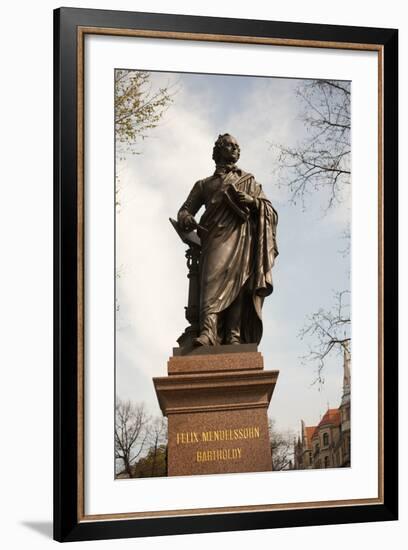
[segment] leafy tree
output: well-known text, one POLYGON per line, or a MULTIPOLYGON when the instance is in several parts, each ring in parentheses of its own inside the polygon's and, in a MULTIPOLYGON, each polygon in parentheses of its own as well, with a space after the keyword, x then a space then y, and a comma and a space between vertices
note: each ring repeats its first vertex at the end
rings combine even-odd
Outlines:
POLYGON ((145 457, 139 459, 132 468, 132 477, 138 478, 145 477, 163 477, 167 476, 167 444, 162 444, 157 447, 151 447, 145 457))
MULTIPOLYGON (((115 82, 114 110, 116 151, 118 158, 123 160, 127 153, 134 154, 141 153, 137 149, 138 142, 147 138, 149 131, 155 128, 172 102, 170 86, 154 89, 151 82, 151 73, 147 71, 117 69, 114 76, 115 82)), ((115 202, 118 213, 121 205, 120 196, 121 182, 120 167, 117 163, 116 168, 115 202)), ((120 310, 120 304, 116 300, 116 312, 120 310)), ((120 272, 116 271, 116 277, 120 278, 120 272)))
POLYGON ((119 69, 115 70, 115 131, 117 151, 121 153, 127 152, 136 153, 135 145, 140 140, 144 140, 148 135, 148 131, 156 127, 172 100, 169 87, 160 87, 154 90, 151 81, 151 73, 147 71, 141 71, 119 69))

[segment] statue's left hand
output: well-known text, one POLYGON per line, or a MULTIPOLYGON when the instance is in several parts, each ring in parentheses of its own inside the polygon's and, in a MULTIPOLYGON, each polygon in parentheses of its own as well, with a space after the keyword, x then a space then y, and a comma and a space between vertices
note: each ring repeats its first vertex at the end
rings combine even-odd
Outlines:
POLYGON ((197 223, 193 216, 191 214, 187 213, 187 214, 179 218, 179 224, 182 230, 188 232, 192 231, 197 227, 197 223))
POLYGON ((249 206, 252 205, 255 199, 253 197, 246 193, 242 191, 237 191, 236 195, 240 203, 240 204, 249 206))

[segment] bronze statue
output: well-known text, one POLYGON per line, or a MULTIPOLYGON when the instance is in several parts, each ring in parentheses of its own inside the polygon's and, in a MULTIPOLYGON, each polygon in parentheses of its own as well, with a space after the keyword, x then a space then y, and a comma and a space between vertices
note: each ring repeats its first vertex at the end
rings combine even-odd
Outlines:
POLYGON ((228 134, 219 136, 215 143, 212 157, 216 165, 215 174, 205 179, 197 181, 178 213, 177 223, 172 221, 180 236, 191 247, 187 253, 190 283, 189 304, 186 315, 191 325, 179 339, 180 346, 207 346, 221 344, 259 343, 262 336, 262 306, 265 297, 272 293, 272 266, 278 253, 276 238, 277 213, 252 174, 244 171, 236 166, 240 153, 240 148, 235 138, 228 134), (203 204, 205 211, 198 224, 194 217, 203 204))

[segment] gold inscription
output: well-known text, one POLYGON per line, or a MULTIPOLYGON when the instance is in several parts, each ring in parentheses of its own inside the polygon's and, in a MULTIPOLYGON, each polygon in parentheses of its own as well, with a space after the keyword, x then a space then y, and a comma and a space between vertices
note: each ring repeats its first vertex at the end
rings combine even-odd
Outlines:
POLYGON ((257 426, 251 426, 247 427, 243 427, 231 429, 227 429, 198 432, 176 432, 176 441, 177 445, 184 444, 189 444, 201 442, 207 443, 208 442, 217 442, 260 438, 260 428, 257 426))
POLYGON ((259 427, 243 427, 245 428, 228 429, 212 431, 202 432, 201 436, 202 442, 209 442, 226 441, 246 439, 254 439, 260 437, 260 432, 259 427))
POLYGON ((240 460, 242 455, 242 448, 234 448, 230 449, 221 449, 202 451, 196 451, 196 461, 199 462, 219 461, 240 460))
POLYGON ((199 442, 199 434, 196 432, 181 432, 176 434, 176 438, 177 444, 187 444, 192 443, 199 442))

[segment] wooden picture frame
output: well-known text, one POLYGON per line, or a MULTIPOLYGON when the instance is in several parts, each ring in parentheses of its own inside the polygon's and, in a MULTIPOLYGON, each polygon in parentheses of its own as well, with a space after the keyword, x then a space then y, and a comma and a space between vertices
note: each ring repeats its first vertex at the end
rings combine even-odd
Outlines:
POLYGON ((54 538, 59 541, 66 541, 271 528, 280 527, 394 520, 398 518, 398 452, 397 397, 398 393, 397 352, 397 236, 398 214, 397 204, 398 98, 398 31, 386 29, 188 16, 65 8, 54 11, 54 348, 54 538), (299 48, 323 48, 376 52, 378 59, 378 188, 379 192, 378 215, 379 287, 378 291, 379 333, 378 368, 378 494, 375 498, 247 506, 243 501, 230 509, 201 508, 128 514, 122 513, 93 516, 86 514, 84 498, 86 480, 83 467, 86 432, 84 428, 84 269, 84 235, 87 225, 84 213, 84 84, 84 38, 91 34, 185 41, 199 41, 299 48))

